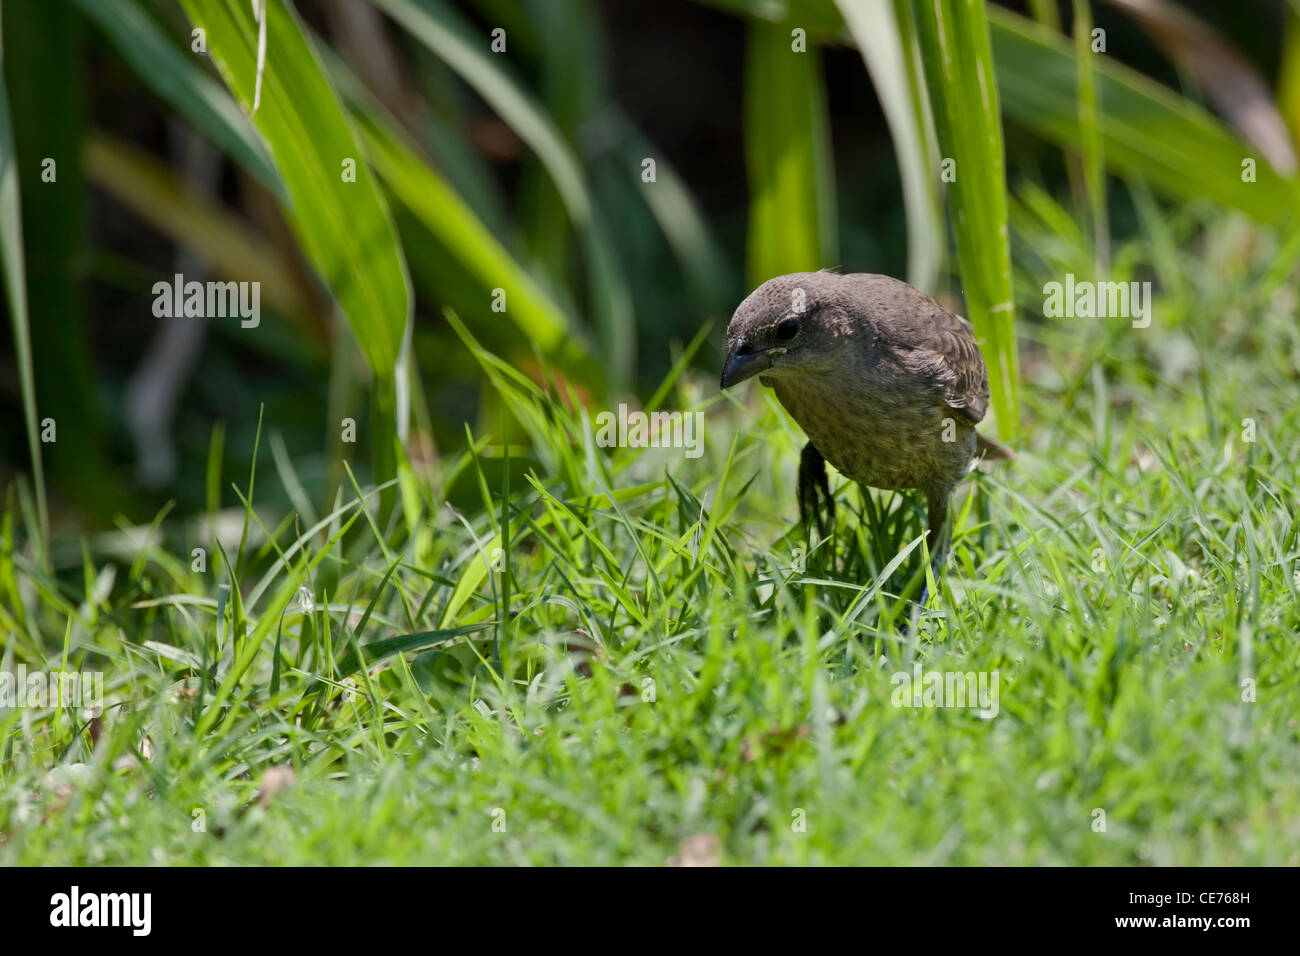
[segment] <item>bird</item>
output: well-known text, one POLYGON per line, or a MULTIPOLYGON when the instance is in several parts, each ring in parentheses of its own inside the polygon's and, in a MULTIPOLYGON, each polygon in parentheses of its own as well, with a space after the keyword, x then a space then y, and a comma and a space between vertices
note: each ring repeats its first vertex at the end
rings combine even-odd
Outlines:
POLYGON ((723 391, 754 377, 771 390, 808 437, 799 461, 797 490, 801 523, 810 528, 812 518, 823 541, 834 528, 834 506, 825 463, 859 484, 883 490, 917 490, 926 497, 927 544, 935 572, 944 564, 951 544, 950 502, 953 490, 967 472, 977 453, 988 459, 1013 459, 1012 450, 974 430, 985 416, 990 397, 987 370, 970 323, 909 284, 886 275, 822 271, 785 274, 762 283, 739 304, 726 330, 726 354, 720 384, 723 391))

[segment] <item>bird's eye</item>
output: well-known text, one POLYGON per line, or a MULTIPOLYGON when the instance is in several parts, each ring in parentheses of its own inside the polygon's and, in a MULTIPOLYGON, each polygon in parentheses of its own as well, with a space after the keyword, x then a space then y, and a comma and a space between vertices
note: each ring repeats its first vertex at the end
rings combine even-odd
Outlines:
POLYGON ((783 340, 787 340, 791 339, 797 334, 799 327, 799 321, 794 318, 789 318, 778 324, 776 331, 779 338, 783 340))

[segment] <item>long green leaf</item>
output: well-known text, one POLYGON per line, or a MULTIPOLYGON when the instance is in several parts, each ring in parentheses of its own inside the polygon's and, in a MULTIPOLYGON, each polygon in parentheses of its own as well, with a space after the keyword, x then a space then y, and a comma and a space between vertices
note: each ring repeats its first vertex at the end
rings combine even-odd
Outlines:
POLYGON ((750 185, 750 218, 748 240, 748 275, 753 286, 777 275, 801 271, 812 271, 837 265, 834 188, 820 53, 809 40, 805 49, 796 49, 795 24, 754 21, 749 25, 745 69, 745 142, 750 185))
POLYGON ((357 672, 362 666, 362 654, 364 654, 364 663, 368 667, 396 654, 417 650, 425 650, 451 642, 460 637, 486 629, 491 626, 491 621, 478 624, 406 634, 382 639, 359 646, 360 654, 356 647, 349 648, 341 657, 334 671, 334 679, 341 680, 357 672))
POLYGON ((1289 130, 1294 143, 1300 148, 1300 2, 1291 2, 1283 12, 1284 23, 1277 83, 1277 95, 1278 107, 1289 130))
MULTIPOLYGON (((517 332, 570 372, 574 364, 588 362, 587 349, 568 315, 510 254, 440 171, 424 159, 396 121, 339 58, 325 54, 325 63, 351 115, 375 171, 395 199, 418 219, 427 233, 423 240, 438 243, 444 258, 454 263, 455 279, 468 280, 479 303, 477 314, 500 318, 489 308, 496 289, 504 291, 507 307, 501 315, 515 326, 514 333, 507 333, 499 340, 519 342, 517 332)), ((446 270, 436 270, 433 276, 421 274, 444 299, 449 296, 446 270)))
POLYGON ((1074 18, 1072 27, 1077 70, 1078 92, 1078 110, 1084 178, 1092 221, 1094 251, 1099 278, 1105 278, 1107 270, 1109 233, 1103 151, 1099 122, 1100 108, 1096 86, 1095 56, 1092 51, 1092 17, 1088 0, 1074 0, 1074 18))
POLYGON ((932 119, 922 80, 914 73, 914 25, 910 4, 884 0, 836 0, 868 70, 890 130, 899 169, 908 228, 908 283, 924 291, 933 292, 941 266, 946 238, 942 216, 932 119))
POLYGON ((635 358, 632 298, 614 254, 614 245, 585 185, 583 169, 574 152, 536 99, 506 68, 505 58, 491 54, 486 35, 479 35, 452 7, 438 0, 373 0, 376 4, 467 82, 527 144, 547 170, 578 233, 586 261, 590 290, 589 299, 603 353, 608 359, 611 384, 619 387, 630 381, 635 358))
MULTIPOLYGON (((537 50, 534 89, 558 133, 576 150, 581 125, 608 99, 603 69, 606 60, 601 44, 597 15, 589 0, 549 0, 522 5, 529 18, 523 32, 546 40, 537 50)), ((517 195, 520 221, 536 260, 552 275, 565 275, 572 236, 564 215, 564 201, 540 161, 533 158, 522 167, 517 195)))
POLYGON ((42 553, 48 554, 48 509, 37 421, 36 399, 25 269, 19 183, 7 92, 3 75, 3 49, 0 45, 0 258, 14 340, 31 464, 37 499, 42 553))
POLYGON ((82 153, 89 180, 168 239, 202 256, 216 274, 261 282, 261 305, 304 314, 309 307, 289 273, 292 266, 275 246, 245 220, 211 198, 189 192, 174 170, 154 155, 102 134, 93 134, 85 140, 82 153))
MULTIPOLYGON (((394 126, 385 123, 379 114, 358 112, 354 116, 377 173, 403 206, 410 210, 459 267, 462 275, 475 281, 483 308, 487 309, 495 289, 503 290, 507 307, 500 317, 510 322, 523 340, 534 343, 568 373, 588 363, 586 347, 564 312, 511 256, 437 172, 422 161, 394 126)), ((588 366, 584 376, 589 382, 596 369, 588 366)))
POLYGON ((87 253, 85 191, 80 149, 86 130, 86 28, 80 17, 70 15, 64 3, 0 3, 4 21, 6 76, 14 156, 23 208, 26 293, 31 315, 31 354, 39 421, 53 420, 60 439, 42 445, 45 472, 64 499, 84 513, 105 520, 117 512, 132 513, 136 502, 109 461, 87 330, 84 284, 73 279, 82 272, 87 253))
POLYGON ((1003 145, 994 67, 983 0, 916 0, 918 33, 939 135, 939 152, 944 161, 953 161, 950 200, 958 256, 968 312, 989 367, 989 381, 999 429, 1006 438, 1016 436, 1019 420, 1018 358, 1016 348, 1003 145))
POLYGON ((791 25, 807 29, 809 41, 823 41, 837 38, 843 33, 844 26, 841 14, 837 9, 835 0, 705 0, 709 5, 733 13, 779 23, 791 21, 791 25))
POLYGON ((626 116, 614 109, 607 109, 603 118, 615 160, 623 171, 637 180, 637 194, 645 203, 672 251, 694 295, 698 315, 716 315, 725 321, 734 305, 733 272, 716 234, 682 176, 663 155, 626 116), (646 157, 656 157, 656 181, 648 186, 639 180, 641 161, 646 157))
MULTIPOLYGON (((1164 194, 1187 199, 1205 198, 1242 211, 1262 223, 1287 224, 1300 211, 1300 185, 1260 161, 1253 184, 1242 182, 1242 161, 1257 152, 1201 107, 1107 56, 1095 61, 1102 152, 1107 166, 1121 173, 1147 180, 1164 194)), ((1005 117, 1054 144, 1081 147, 1076 65, 1070 41, 1029 19, 995 5, 987 9, 999 99, 1005 117)), ((706 5, 740 13, 762 22, 785 22, 792 4, 783 0, 699 0, 706 5)), ((828 40, 843 39, 847 31, 839 14, 820 0, 808 6, 798 4, 799 16, 828 40)), ((1293 94, 1282 100, 1298 129, 1293 103, 1300 97, 1293 94)), ((1034 4, 1045 9, 1051 4, 1034 4)))
POLYGON ((285 188, 262 142, 228 93, 198 66, 194 57, 181 53, 135 0, 71 0, 114 45, 142 82, 205 135, 221 150, 281 200, 287 199, 285 188))
MULTIPOLYGON (((267 143, 293 203, 285 212, 306 255, 333 291, 379 384, 375 398, 382 411, 376 426, 394 416, 399 434, 403 430, 406 412, 396 396, 412 311, 410 288, 404 257, 387 207, 348 120, 292 10, 281 0, 266 2, 267 50, 260 105, 252 119, 267 143)), ((246 110, 251 113, 258 73, 258 28, 246 0, 181 0, 192 21, 206 31, 209 50, 226 83, 246 110)), ((374 436, 379 478, 395 473, 391 435, 374 436)))
MULTIPOLYGON (((1243 160, 1258 154, 1205 110, 1107 56, 1095 59, 1101 147, 1109 167, 1150 182, 1155 189, 1182 198, 1209 198, 1228 207, 1240 209, 1261 223, 1282 224, 1294 221, 1300 209, 1300 186, 1280 175, 1260 157, 1255 167, 1255 182, 1243 182, 1243 160)), ((989 14, 1000 98, 1007 117, 1051 141, 1075 147, 1083 146, 1077 98, 1077 69, 1070 42, 1027 19, 994 7, 989 14)))

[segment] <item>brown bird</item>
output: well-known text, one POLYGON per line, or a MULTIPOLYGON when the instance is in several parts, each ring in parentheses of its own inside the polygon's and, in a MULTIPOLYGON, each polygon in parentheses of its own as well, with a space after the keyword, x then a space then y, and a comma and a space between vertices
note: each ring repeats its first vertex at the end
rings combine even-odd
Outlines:
POLYGON ((798 490, 801 521, 815 519, 822 539, 827 537, 821 501, 833 528, 834 508, 825 469, 827 460, 845 476, 864 485, 887 490, 917 489, 925 495, 928 509, 927 543, 936 569, 945 560, 952 535, 948 515, 952 490, 966 473, 977 451, 987 458, 1013 458, 1011 450, 976 433, 974 426, 984 418, 990 395, 986 368, 969 323, 906 283, 884 275, 818 272, 783 275, 765 282, 740 304, 727 329, 727 354, 721 380, 723 390, 757 375, 762 384, 769 387, 808 436, 799 467, 798 490))

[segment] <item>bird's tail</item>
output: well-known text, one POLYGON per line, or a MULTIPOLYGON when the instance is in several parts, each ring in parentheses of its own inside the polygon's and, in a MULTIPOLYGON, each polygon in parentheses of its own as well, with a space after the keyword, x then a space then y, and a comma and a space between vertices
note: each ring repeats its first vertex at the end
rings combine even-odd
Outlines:
POLYGON ((976 452, 978 457, 987 460, 1014 460, 1016 456, 1010 448, 977 432, 976 437, 976 452))

